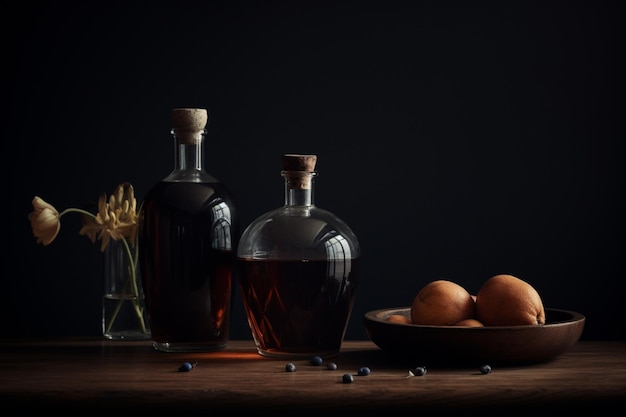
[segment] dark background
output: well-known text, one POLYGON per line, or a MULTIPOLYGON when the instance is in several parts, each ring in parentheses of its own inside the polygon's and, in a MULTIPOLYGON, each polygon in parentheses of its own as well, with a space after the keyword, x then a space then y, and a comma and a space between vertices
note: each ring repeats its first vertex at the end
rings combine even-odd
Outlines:
MULTIPOLYGON (((539 291, 546 307, 578 311, 588 317, 582 339, 626 339, 624 251, 624 150, 623 16, 617 2, 598 1, 506 2, 463 1, 247 2, 235 1, 123 2, 6 2, 2 16, 2 66, 4 189, 2 200, 6 236, 3 252, 1 329, 3 336, 99 335, 102 287, 100 247, 79 234, 79 215, 63 216, 59 238, 47 247, 35 243, 27 218, 35 194, 61 209, 95 203, 101 192, 110 193, 120 182, 131 181, 140 200, 150 186, 171 172, 174 150, 170 136, 170 110, 175 107, 202 107, 210 109, 206 162, 207 170, 228 185, 239 200, 242 225, 283 203, 280 155, 290 152, 318 154, 316 204, 339 215, 360 237, 364 270, 347 335, 350 339, 367 338, 361 317, 369 310, 409 305, 419 289, 432 279, 451 279, 474 293, 488 277, 508 272, 528 281, 539 291)), ((232 338, 250 338, 239 297, 233 311, 232 338)))

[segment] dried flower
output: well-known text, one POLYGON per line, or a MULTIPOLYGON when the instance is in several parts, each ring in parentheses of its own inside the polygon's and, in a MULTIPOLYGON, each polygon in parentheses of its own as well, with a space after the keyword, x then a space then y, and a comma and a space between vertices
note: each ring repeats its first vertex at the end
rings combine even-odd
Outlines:
POLYGON ((34 209, 34 211, 28 215, 34 235, 37 239, 37 243, 40 243, 46 246, 54 240, 60 230, 60 215, 56 209, 39 197, 35 196, 32 202, 34 209))
POLYGON ((127 238, 129 245, 135 245, 137 233, 138 216, 137 211, 137 205, 133 186, 127 182, 119 185, 111 196, 107 204, 106 193, 101 194, 98 205, 98 211, 96 215, 84 210, 76 208, 69 208, 59 213, 56 208, 39 197, 34 196, 32 203, 35 210, 28 215, 34 235, 37 239, 37 243, 41 243, 45 246, 49 245, 56 237, 60 229, 60 217, 70 212, 77 212, 83 214, 84 226, 80 229, 79 234, 88 236, 93 244, 98 239, 102 240, 100 250, 104 252, 111 238, 117 240, 127 238))
MULTIPOLYGON (((34 210, 28 216, 34 236, 38 242, 46 246, 53 242, 60 230, 61 225, 60 220, 63 215, 72 212, 83 214, 83 225, 78 234, 86 236, 94 243, 101 239, 100 251, 104 252, 111 239, 122 241, 131 266, 129 280, 135 296, 138 296, 137 269, 138 262, 137 255, 137 234, 138 222, 137 205, 133 186, 127 182, 119 185, 111 195, 107 203, 107 193, 102 193, 99 198, 97 214, 93 214, 85 210, 76 208, 68 208, 59 213, 56 208, 36 195, 32 201, 34 210)), ((143 313, 137 301, 135 308, 143 330, 147 331, 143 318, 143 313)), ((113 318, 105 331, 109 331, 117 315, 117 310, 113 318)))
POLYGON ((131 245, 135 244, 137 232, 137 221, 138 217, 136 207, 136 199, 134 195, 134 188, 129 183, 125 183, 118 186, 107 203, 105 193, 101 194, 98 204, 98 215, 85 218, 85 223, 78 234, 88 236, 93 244, 97 239, 101 239, 101 251, 104 251, 110 239, 119 240, 126 237, 131 245))

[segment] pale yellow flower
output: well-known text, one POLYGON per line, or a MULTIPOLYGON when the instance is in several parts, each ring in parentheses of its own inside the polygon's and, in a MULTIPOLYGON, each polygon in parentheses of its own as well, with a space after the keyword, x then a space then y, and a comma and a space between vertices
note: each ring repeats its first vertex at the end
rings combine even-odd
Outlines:
POLYGON ((35 196, 32 201, 35 210, 28 215, 34 236, 37 238, 37 243, 41 243, 45 246, 49 245, 56 237, 60 230, 60 216, 58 211, 53 206, 37 196, 35 196))
POLYGON ((134 188, 128 183, 123 183, 118 186, 107 203, 105 193, 101 194, 98 204, 98 214, 94 217, 87 217, 79 234, 88 236, 93 244, 97 239, 101 239, 101 251, 104 251, 110 239, 119 240, 124 238, 128 239, 131 245, 134 245, 137 233, 137 223, 138 217, 136 207, 136 200, 134 196, 134 188))
POLYGON ((93 243, 100 238, 101 242, 100 248, 103 253, 111 239, 118 240, 126 238, 131 245, 135 244, 137 234, 138 222, 137 205, 133 186, 127 182, 119 185, 111 196, 108 203, 106 192, 100 195, 98 205, 98 211, 96 215, 81 209, 69 208, 60 213, 53 206, 37 196, 31 201, 35 210, 28 215, 34 235, 37 239, 37 243, 41 243, 46 246, 54 241, 60 230, 60 217, 69 212, 77 212, 83 214, 83 225, 78 234, 88 236, 93 243))

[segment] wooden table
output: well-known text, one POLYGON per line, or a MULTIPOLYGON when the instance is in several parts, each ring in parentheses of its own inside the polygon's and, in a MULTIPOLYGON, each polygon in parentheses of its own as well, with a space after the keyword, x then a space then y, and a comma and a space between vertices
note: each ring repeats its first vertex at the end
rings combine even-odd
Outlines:
POLYGON ((184 354, 156 352, 149 342, 121 342, 79 338, 56 340, 0 340, 0 403, 4 409, 18 410, 19 414, 48 415, 53 412, 79 416, 163 415, 178 416, 189 415, 216 416, 215 412, 252 416, 262 413, 305 415, 320 415, 325 412, 356 412, 360 415, 417 415, 449 414, 471 410, 483 414, 510 415, 552 410, 578 415, 585 413, 596 415, 606 407, 623 414, 626 410, 626 342, 579 342, 562 355, 547 363, 525 366, 495 367, 491 373, 484 375, 474 368, 428 368, 425 376, 407 378, 409 368, 420 364, 402 363, 391 358, 370 341, 345 341, 339 355, 325 361, 337 363, 338 370, 328 370, 325 365, 313 367, 307 359, 296 360, 268 359, 257 354, 252 341, 231 341, 227 349, 221 352, 184 354), (199 362, 191 372, 178 372, 178 367, 185 361, 199 362), (357 369, 367 365, 371 370, 370 376, 357 376, 357 369), (347 373, 354 375, 354 383, 342 383, 342 376, 347 373), (290 361, 296 365, 296 372, 286 372, 285 366, 290 361))

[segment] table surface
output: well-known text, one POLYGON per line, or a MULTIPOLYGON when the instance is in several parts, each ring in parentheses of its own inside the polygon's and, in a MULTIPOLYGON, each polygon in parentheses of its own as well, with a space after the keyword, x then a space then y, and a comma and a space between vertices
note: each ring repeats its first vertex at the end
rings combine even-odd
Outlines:
POLYGON ((208 415, 212 412, 246 413, 269 412, 276 414, 318 415, 326 411, 356 412, 360 415, 406 415, 408 409, 415 414, 428 415, 471 409, 486 413, 512 415, 556 408, 562 412, 595 414, 604 407, 626 409, 626 342, 619 341, 605 342, 580 341, 558 357, 546 363, 521 366, 495 367, 490 374, 481 374, 477 368, 450 367, 428 368, 425 376, 409 377, 409 369, 422 364, 409 364, 391 357, 370 341, 345 341, 338 356, 328 359, 320 366, 313 366, 308 359, 289 360, 262 357, 257 353, 252 340, 231 341, 224 351, 209 353, 165 353, 154 350, 149 341, 112 341, 101 339, 67 338, 56 340, 0 340, 0 403, 5 407, 19 407, 20 413, 47 414, 58 411, 66 415, 157 415, 208 415), (184 361, 198 362, 191 372, 179 372, 178 368, 184 361), (357 372, 362 365, 371 368, 371 375, 358 377, 357 372), (343 383, 342 378, 345 373, 353 374, 353 383, 343 383), (296 365, 296 372, 287 372, 285 366, 289 361, 296 365), (324 365, 332 360, 339 368, 331 371, 324 365))

